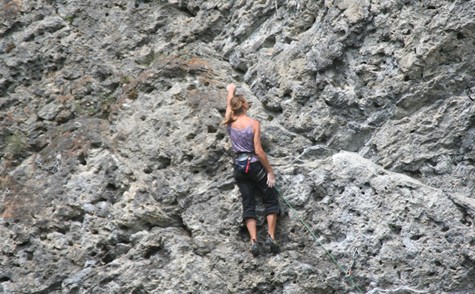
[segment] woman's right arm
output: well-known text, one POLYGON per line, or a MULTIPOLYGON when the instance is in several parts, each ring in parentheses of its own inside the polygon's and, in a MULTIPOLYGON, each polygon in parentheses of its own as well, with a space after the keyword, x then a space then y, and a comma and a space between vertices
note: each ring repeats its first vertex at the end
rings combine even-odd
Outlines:
POLYGON ((253 120, 254 139, 254 143, 255 153, 259 160, 261 162, 267 173, 267 183, 268 187, 272 188, 275 184, 276 179, 275 178, 272 167, 269 162, 265 152, 264 151, 261 144, 260 133, 260 124, 257 120, 253 120))
POLYGON ((227 87, 226 107, 225 117, 225 121, 229 121, 229 120, 231 117, 232 113, 231 104, 231 100, 233 97, 236 90, 236 89, 235 85, 231 83, 227 87))

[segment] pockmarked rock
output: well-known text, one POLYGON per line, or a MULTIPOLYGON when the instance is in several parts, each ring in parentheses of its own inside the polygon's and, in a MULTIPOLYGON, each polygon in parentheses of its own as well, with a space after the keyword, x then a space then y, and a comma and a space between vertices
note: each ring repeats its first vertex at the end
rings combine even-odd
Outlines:
POLYGON ((475 292, 475 202, 474 141, 475 7, 471 1, 361 1, 339 0, 313 1, 199 1, 27 1, 13 0, 0 3, 0 293, 470 293, 475 292), (251 255, 247 231, 242 221, 240 194, 233 177, 233 154, 225 127, 221 124, 225 111, 226 86, 231 82, 252 104, 248 114, 261 122, 261 141, 275 172, 281 205, 276 237, 282 251, 272 255, 264 246, 266 227, 262 202, 257 198, 258 238, 263 252, 256 258, 251 255))

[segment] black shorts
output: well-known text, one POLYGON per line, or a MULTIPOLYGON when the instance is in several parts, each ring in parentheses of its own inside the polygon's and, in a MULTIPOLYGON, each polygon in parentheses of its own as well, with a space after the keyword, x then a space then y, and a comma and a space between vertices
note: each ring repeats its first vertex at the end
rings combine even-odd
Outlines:
POLYGON ((241 193, 243 209, 243 219, 250 218, 256 219, 256 206, 255 195, 258 190, 260 192, 265 209, 265 215, 276 213, 279 214, 280 208, 276 189, 267 187, 267 173, 262 165, 259 161, 250 164, 249 169, 247 173, 240 170, 239 167, 235 166, 234 171, 234 177, 241 193))

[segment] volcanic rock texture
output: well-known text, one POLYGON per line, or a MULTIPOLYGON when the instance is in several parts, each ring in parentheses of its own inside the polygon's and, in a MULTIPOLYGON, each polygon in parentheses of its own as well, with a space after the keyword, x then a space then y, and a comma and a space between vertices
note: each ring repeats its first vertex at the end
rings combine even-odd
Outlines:
MULTIPOLYGON (((264 1, 224 0, 109 0, 1 0, 0 13, 0 293, 475 293, 475 105, 475 2, 471 0, 270 0, 264 1), (225 108, 226 85, 232 82, 253 103, 249 114, 262 122, 262 142, 275 169, 283 208, 276 235, 282 251, 274 256, 264 249, 256 259, 250 254, 247 233, 242 226, 240 196, 232 176, 232 151, 222 120, 225 108)), ((259 218, 260 241, 265 237, 265 222, 259 218)))

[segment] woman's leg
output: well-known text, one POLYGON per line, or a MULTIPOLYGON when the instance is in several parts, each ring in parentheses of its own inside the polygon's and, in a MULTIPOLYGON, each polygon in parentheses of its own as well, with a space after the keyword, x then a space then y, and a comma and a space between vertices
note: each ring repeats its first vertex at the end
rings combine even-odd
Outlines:
POLYGON ((268 187, 266 181, 267 177, 256 177, 257 182, 256 185, 260 191, 265 209, 265 213, 267 222, 268 230, 268 236, 266 240, 266 244, 269 245, 270 251, 274 253, 279 252, 279 247, 275 240, 275 234, 278 215, 280 212, 280 207, 276 189, 268 187))
POLYGON ((268 227, 268 235, 265 244, 269 246, 270 251, 273 253, 278 253, 280 250, 279 246, 275 240, 275 231, 278 213, 271 213, 266 216, 268 227))
POLYGON ((253 256, 255 256, 255 257, 259 255, 259 247, 257 241, 257 222, 255 218, 246 218, 245 221, 246 226, 248 230, 250 236, 251 244, 250 250, 253 256))
POLYGON ((251 180, 247 179, 245 175, 238 171, 235 171, 235 176, 236 182, 241 193, 242 209, 242 217, 247 228, 250 236, 251 241, 257 241, 257 221, 255 197, 254 198, 255 190, 255 185, 251 180))
POLYGON ((277 220, 278 214, 276 213, 271 213, 266 216, 267 223, 268 229, 268 233, 273 240, 275 240, 275 233, 277 220))
POLYGON ((257 223, 256 219, 252 218, 246 218, 245 220, 245 224, 248 230, 250 237, 251 242, 256 241, 257 241, 257 223))
POLYGON ((280 207, 278 199, 276 194, 277 194, 274 188, 270 188, 266 186, 261 185, 261 193, 263 201, 265 207, 265 211, 267 223, 268 235, 275 241, 275 234, 278 215, 280 212, 280 207))
POLYGON ((280 206, 277 194, 278 194, 276 188, 271 188, 267 186, 267 179, 265 170, 261 163, 254 163, 252 171, 252 177, 255 183, 257 189, 260 191, 264 206, 265 206, 265 213, 269 226, 269 233, 272 231, 274 235, 277 220, 277 216, 280 212, 280 206))

